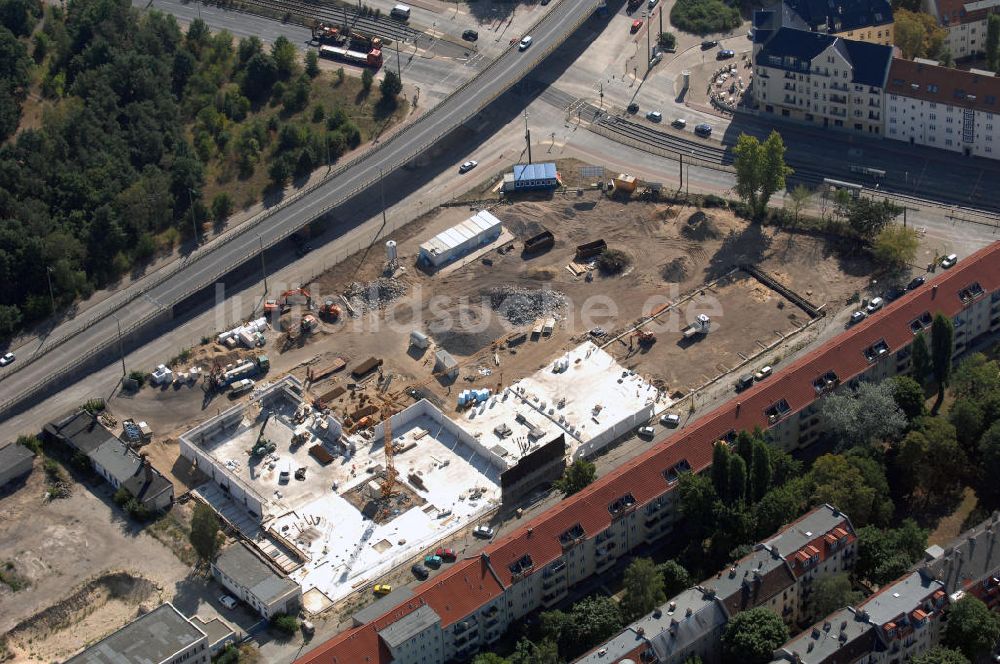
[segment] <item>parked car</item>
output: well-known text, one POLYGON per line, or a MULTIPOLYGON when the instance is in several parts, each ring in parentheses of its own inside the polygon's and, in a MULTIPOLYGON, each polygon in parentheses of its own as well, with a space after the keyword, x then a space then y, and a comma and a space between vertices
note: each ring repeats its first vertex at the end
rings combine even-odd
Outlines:
POLYGON ((219 601, 225 608, 230 610, 235 609, 237 603, 236 599, 229 595, 224 595, 219 597, 219 601))
POLYGON ((672 428, 677 427, 680 423, 680 416, 674 413, 666 413, 660 417, 660 424, 666 427, 672 428))
POLYGON ((886 302, 891 302, 896 300, 903 296, 906 292, 906 289, 897 287, 891 289, 886 293, 885 298, 886 302))
POLYGON ((429 568, 434 569, 440 568, 443 562, 442 558, 436 555, 431 554, 424 557, 424 565, 429 568))
POLYGON ((662 113, 658 111, 651 111, 646 114, 646 118, 651 121, 658 123, 662 121, 662 113))
POLYGON ((415 564, 411 567, 411 571, 415 577, 421 580, 426 580, 429 576, 429 570, 421 564, 415 564))
POLYGON ((907 290, 913 290, 923 285, 926 281, 925 277, 919 276, 911 280, 907 286, 907 290))
POLYGON ((705 40, 701 42, 701 46, 702 50, 707 50, 715 47, 719 44, 717 40, 705 40))
POLYGON ((871 315, 883 308, 885 302, 882 297, 874 297, 870 302, 866 308, 867 315, 871 315))
POLYGON ((470 160, 463 163, 459 168, 459 172, 463 174, 475 168, 478 164, 478 162, 474 160, 470 160))
POLYGON ((640 437, 651 438, 655 435, 655 431, 653 427, 649 426, 642 426, 637 429, 637 433, 640 437))
POLYGON ((630 32, 634 34, 634 33, 638 32, 641 28, 643 24, 643 19, 637 19, 632 22, 630 32))
POLYGON ((717 54, 717 60, 729 59, 735 57, 735 51, 728 49, 721 49, 717 54))
POLYGON ((754 375, 754 380, 760 381, 769 376, 770 376, 773 370, 770 365, 766 365, 758 370, 754 375))
POLYGON ((373 588, 374 594, 381 596, 386 595, 392 592, 392 586, 388 584, 375 584, 373 588))
POLYGON ((648 9, 653 9, 658 4, 659 0, 648 0, 648 9))
POLYGON ((462 36, 463 40, 470 41, 474 42, 478 40, 478 32, 471 29, 463 31, 462 36))
POLYGON ((13 352, 9 352, 0 357, 0 366, 5 366, 9 365, 15 361, 16 358, 13 352))
POLYGON ((301 623, 301 628, 302 632, 305 637, 312 637, 315 633, 315 625, 310 621, 306 620, 301 623))
POLYGON ((686 120, 682 118, 677 118, 672 121, 671 125, 676 128, 682 129, 686 128, 686 120))
POLYGON ((753 383, 754 378, 753 374, 744 374, 739 377, 736 382, 735 386, 738 393, 750 387, 753 383))
POLYGON ((523 51, 530 47, 532 43, 532 37, 530 35, 523 37, 520 41, 519 46, 519 50, 523 51))
POLYGON ((492 538, 494 536, 495 532, 493 528, 486 525, 480 525, 475 528, 473 532, 474 536, 486 539, 492 538))
POLYGON ((703 122, 694 128, 694 132, 700 136, 708 137, 712 135, 712 126, 706 122, 703 122))
POLYGON ((958 259, 957 254, 950 254, 942 259, 940 264, 942 268, 947 269, 951 268, 957 263, 958 259))
POLYGON ((631 102, 627 107, 627 109, 628 113, 633 114, 637 113, 639 110, 639 104, 634 102, 631 102))
POLYGON ((857 324, 864 320, 867 316, 866 312, 858 310, 852 313, 850 320, 850 324, 853 325, 857 324))
POLYGON ((446 562, 452 562, 457 559, 457 554, 453 549, 440 547, 435 551, 435 555, 441 558, 446 562))

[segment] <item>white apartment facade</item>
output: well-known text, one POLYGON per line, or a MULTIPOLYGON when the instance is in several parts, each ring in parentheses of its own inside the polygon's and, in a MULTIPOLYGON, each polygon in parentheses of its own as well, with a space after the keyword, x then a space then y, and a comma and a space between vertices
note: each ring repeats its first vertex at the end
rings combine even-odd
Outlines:
POLYGON ((807 124, 876 136, 881 136, 884 124, 883 111, 884 88, 892 51, 892 47, 860 41, 847 40, 831 35, 781 27, 756 50, 752 88, 754 107, 759 112, 807 124))
POLYGON ((886 138, 947 150, 970 156, 1000 159, 1000 79, 973 71, 962 71, 942 67, 931 61, 894 59, 890 70, 886 104, 886 138))
POLYGON ((936 18, 941 26, 947 30, 944 46, 956 60, 985 52, 988 17, 990 13, 1000 11, 1000 0, 975 0, 969 3, 962 0, 923 0, 922 9, 936 18))

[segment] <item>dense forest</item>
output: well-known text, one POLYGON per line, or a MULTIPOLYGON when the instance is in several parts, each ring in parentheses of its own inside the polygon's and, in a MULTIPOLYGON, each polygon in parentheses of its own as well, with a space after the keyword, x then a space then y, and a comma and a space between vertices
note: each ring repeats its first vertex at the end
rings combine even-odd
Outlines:
POLYGON ((69 0, 64 8, 40 5, 39 0, 0 0, 0 251, 0 336, 9 336, 23 326, 110 284, 156 255, 203 231, 209 221, 221 224, 236 208, 251 205, 270 187, 277 189, 336 159, 390 121, 401 107, 384 99, 373 105, 365 101, 371 83, 345 77, 343 71, 321 73, 314 52, 302 64, 295 46, 281 37, 267 49, 256 37, 236 41, 227 32, 213 33, 198 19, 184 32, 172 16, 133 9, 127 0, 69 0))

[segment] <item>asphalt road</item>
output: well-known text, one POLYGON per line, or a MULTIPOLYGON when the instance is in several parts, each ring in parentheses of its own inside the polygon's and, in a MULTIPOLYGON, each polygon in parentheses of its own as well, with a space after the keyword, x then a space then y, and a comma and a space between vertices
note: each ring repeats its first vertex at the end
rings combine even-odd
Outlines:
POLYGON ((118 337, 119 325, 127 339, 132 330, 157 315, 168 316, 172 307, 190 295, 216 282, 232 268, 257 255, 262 247, 273 246, 335 206, 368 188, 379 179, 380 174, 394 171, 425 151, 519 80, 570 35, 597 8, 598 0, 561 0, 532 31, 533 45, 523 52, 511 47, 490 67, 418 120, 372 149, 311 191, 305 190, 283 207, 272 211, 265 219, 248 221, 231 235, 211 242, 194 253, 185 260, 165 269, 172 274, 130 302, 124 293, 117 301, 128 304, 91 322, 86 320, 80 322, 81 330, 68 342, 55 345, 42 341, 30 355, 22 352, 19 365, 0 377, 0 411, 7 415, 17 406, 28 401, 52 381, 65 374, 92 349, 107 347, 118 337))

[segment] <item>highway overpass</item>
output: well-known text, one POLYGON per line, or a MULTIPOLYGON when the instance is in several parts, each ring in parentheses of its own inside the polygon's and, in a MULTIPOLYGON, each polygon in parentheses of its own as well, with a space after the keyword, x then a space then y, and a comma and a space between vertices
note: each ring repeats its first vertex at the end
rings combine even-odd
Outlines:
POLYGON ((283 205, 269 210, 202 247, 187 258, 154 273, 135 286, 114 295, 91 313, 57 331, 58 338, 46 339, 33 354, 20 350, 18 361, 0 376, 0 416, 7 417, 60 381, 70 381, 81 367, 117 347, 120 329, 124 339, 172 318, 174 306, 208 287, 236 268, 376 183, 381 177, 417 158, 515 84, 558 47, 597 9, 600 0, 561 0, 530 31, 534 42, 525 52, 512 45, 498 59, 420 118, 332 173, 320 183, 295 193, 283 205))

